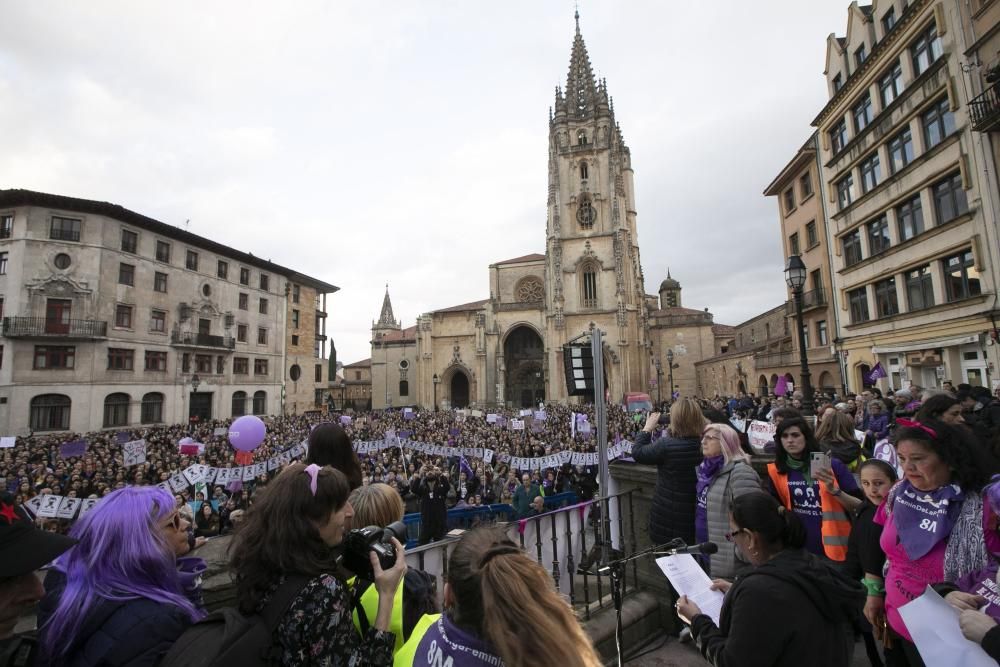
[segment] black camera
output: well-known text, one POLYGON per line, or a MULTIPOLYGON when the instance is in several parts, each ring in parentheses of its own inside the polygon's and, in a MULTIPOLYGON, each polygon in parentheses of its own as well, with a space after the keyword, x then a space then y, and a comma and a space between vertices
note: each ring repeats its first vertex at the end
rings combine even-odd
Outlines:
POLYGON ((359 577, 374 582, 373 570, 368 553, 374 552, 378 557, 382 569, 387 570, 394 566, 396 559, 396 550, 391 541, 392 536, 405 545, 407 532, 405 524, 401 521, 397 521, 384 528, 372 526, 350 530, 344 538, 342 562, 343 566, 359 577))
POLYGON ((669 426, 670 422, 670 416, 669 412, 664 412, 659 415, 658 421, 659 426, 669 426))

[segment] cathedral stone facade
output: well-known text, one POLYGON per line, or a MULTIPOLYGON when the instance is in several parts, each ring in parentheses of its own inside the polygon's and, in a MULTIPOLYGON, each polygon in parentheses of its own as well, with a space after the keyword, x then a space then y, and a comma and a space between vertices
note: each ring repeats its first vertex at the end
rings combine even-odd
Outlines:
POLYGON ((387 288, 379 319, 372 327, 372 380, 373 408, 417 405, 426 408, 511 406, 524 407, 543 401, 564 401, 567 397, 562 357, 563 345, 598 326, 603 332, 606 385, 612 401, 620 400, 624 392, 648 389, 651 365, 647 310, 637 236, 634 186, 630 152, 617 121, 605 81, 595 79, 577 18, 566 88, 556 88, 554 106, 550 111, 546 240, 544 254, 530 254, 489 265, 489 298, 422 314, 414 327, 404 329, 394 318, 387 288))

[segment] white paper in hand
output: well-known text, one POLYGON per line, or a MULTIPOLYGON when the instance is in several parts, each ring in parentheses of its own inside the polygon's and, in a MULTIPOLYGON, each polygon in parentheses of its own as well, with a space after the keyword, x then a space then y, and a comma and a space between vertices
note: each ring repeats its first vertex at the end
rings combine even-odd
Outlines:
POLYGON ((979 645, 966 639, 962 634, 959 623, 960 612, 949 604, 928 585, 924 594, 899 608, 899 613, 912 637, 925 664, 930 665, 961 665, 965 667, 996 667, 997 662, 988 656, 979 645))
POLYGON ((702 613, 708 615, 718 627, 720 623, 720 617, 724 594, 719 591, 711 590, 712 581, 697 563, 692 555, 684 554, 657 558, 656 563, 668 578, 671 584, 678 593, 686 596, 699 607, 702 613))

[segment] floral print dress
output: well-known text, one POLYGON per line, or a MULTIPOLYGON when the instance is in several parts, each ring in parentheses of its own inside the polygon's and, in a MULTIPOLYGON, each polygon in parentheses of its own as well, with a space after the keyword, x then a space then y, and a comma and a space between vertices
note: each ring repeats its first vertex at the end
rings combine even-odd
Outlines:
MULTIPOLYGON (((350 592, 342 581, 331 574, 320 574, 310 580, 292 603, 275 632, 275 639, 281 650, 280 664, 284 667, 358 667, 392 665, 395 634, 371 627, 363 638, 356 631, 352 622, 350 592)), ((272 588, 272 594, 284 580, 283 576, 272 588)))

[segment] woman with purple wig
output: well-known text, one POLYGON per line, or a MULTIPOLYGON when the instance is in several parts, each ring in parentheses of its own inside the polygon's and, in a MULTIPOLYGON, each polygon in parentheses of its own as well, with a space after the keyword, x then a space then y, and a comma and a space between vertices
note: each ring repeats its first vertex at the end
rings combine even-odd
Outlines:
POLYGON ((43 650, 38 665, 76 667, 156 664, 185 629, 204 615, 200 607, 200 576, 206 566, 200 558, 179 558, 188 552, 187 523, 179 514, 172 496, 158 487, 136 486, 114 491, 75 524, 70 533, 79 543, 59 558, 45 580, 46 596, 41 602, 38 619, 43 650))

